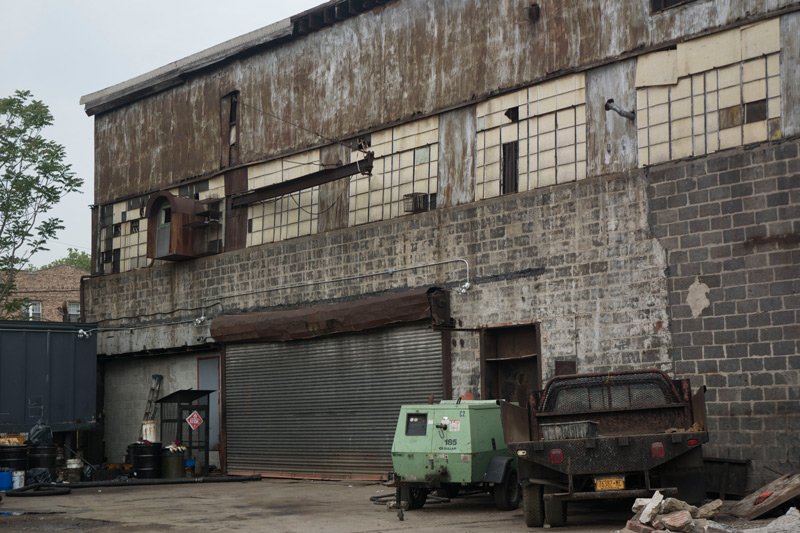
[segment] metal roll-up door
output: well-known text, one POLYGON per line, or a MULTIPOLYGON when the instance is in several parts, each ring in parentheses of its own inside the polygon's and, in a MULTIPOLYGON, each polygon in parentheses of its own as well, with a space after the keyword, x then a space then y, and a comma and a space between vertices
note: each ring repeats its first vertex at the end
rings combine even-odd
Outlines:
POLYGON ((346 477, 374 477, 391 471, 391 446, 400 405, 411 403, 426 403, 432 393, 437 402, 442 396, 442 335, 423 325, 410 325, 316 339, 228 346, 226 352, 226 373, 225 396, 227 448, 227 467, 230 472, 249 471, 295 476, 346 477))

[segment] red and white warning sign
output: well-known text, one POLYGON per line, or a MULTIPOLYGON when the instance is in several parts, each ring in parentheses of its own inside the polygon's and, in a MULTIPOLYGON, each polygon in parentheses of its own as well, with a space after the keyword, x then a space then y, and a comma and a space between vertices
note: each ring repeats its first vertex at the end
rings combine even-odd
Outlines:
POLYGON ((186 418, 186 421, 193 430, 198 428, 204 421, 197 411, 194 411, 190 416, 186 418))

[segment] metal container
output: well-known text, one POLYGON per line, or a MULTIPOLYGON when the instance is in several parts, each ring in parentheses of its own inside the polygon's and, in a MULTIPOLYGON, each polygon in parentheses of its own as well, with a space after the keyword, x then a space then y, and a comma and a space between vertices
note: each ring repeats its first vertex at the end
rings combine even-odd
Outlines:
POLYGON ((161 462, 162 478, 175 479, 184 477, 184 455, 181 453, 174 453, 167 451, 162 454, 161 462))
POLYGON ((28 445, 12 445, 10 446, 0 446, 0 468, 4 468, 13 471, 26 471, 28 468, 28 445))
POLYGON ((71 482, 79 482, 81 479, 81 470, 83 465, 81 460, 73 458, 66 461, 66 469, 65 473, 66 481, 71 482))
POLYGON ((597 428, 598 424, 592 421, 576 421, 574 422, 566 422, 550 424, 542 424, 539 426, 543 440, 553 440, 576 439, 596 437, 598 434, 597 428))
POLYGON ((45 468, 49 470, 52 478, 56 479, 56 464, 57 446, 54 444, 41 444, 37 445, 30 445, 28 453, 28 469, 37 468, 45 468))
POLYGON ((131 452, 131 461, 133 464, 134 476, 139 479, 156 479, 161 478, 161 456, 162 448, 161 443, 151 443, 149 444, 135 443, 130 446, 131 452))

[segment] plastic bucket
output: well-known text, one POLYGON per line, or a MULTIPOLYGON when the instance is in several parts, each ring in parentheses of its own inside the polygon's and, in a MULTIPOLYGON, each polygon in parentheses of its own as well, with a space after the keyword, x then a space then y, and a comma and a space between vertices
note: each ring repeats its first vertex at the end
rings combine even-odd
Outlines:
POLYGON ((12 472, 8 471, 0 471, 0 491, 4 492, 13 489, 13 481, 12 472))
POLYGON ((161 478, 161 452, 162 450, 161 443, 151 443, 150 445, 135 443, 130 446, 131 450, 131 460, 133 464, 134 476, 139 479, 156 479, 161 478))
POLYGON ((13 445, 11 446, 0 446, 0 467, 14 471, 24 471, 28 469, 28 445, 13 445))
POLYGON ((13 471, 12 474, 12 479, 13 489, 17 489, 25 486, 25 471, 13 471))
POLYGON ((195 471, 196 459, 186 459, 184 462, 184 476, 188 478, 195 477, 195 471))

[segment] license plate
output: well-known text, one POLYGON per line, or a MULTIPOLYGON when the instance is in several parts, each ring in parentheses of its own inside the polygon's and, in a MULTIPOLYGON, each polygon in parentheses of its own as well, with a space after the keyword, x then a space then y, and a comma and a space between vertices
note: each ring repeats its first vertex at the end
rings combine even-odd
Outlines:
POLYGON ((620 490, 624 490, 624 477, 620 476, 613 476, 615 477, 597 478, 595 479, 596 487, 596 491, 620 490))

